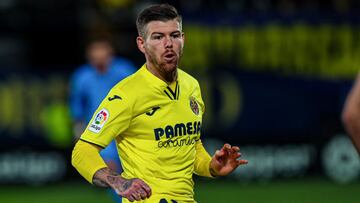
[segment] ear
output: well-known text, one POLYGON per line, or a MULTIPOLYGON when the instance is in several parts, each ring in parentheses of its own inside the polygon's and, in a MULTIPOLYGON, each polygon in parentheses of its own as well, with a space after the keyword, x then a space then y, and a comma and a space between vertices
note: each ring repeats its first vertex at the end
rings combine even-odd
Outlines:
POLYGON ((143 38, 140 36, 139 35, 136 39, 137 44, 138 48, 141 52, 145 54, 145 50, 144 45, 145 47, 145 42, 143 38))

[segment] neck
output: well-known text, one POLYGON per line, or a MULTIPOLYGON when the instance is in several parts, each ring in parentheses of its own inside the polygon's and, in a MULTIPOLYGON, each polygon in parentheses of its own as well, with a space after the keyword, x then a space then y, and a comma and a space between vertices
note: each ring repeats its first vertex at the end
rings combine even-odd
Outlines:
POLYGON ((177 80, 177 68, 170 72, 160 71, 162 70, 158 67, 155 67, 155 65, 148 62, 146 64, 146 68, 154 75, 160 79, 168 84, 170 84, 177 80))

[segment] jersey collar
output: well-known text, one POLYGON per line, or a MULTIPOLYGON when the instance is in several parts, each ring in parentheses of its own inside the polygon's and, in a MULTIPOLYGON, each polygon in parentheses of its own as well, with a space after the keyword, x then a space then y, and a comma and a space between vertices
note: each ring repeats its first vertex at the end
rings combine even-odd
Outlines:
MULTIPOLYGON (((163 89, 169 86, 166 82, 157 77, 153 74, 147 69, 146 64, 144 64, 140 69, 143 73, 146 79, 152 84, 163 89)), ((178 82, 180 78, 179 74, 179 70, 178 72, 177 79, 174 83, 178 82)))

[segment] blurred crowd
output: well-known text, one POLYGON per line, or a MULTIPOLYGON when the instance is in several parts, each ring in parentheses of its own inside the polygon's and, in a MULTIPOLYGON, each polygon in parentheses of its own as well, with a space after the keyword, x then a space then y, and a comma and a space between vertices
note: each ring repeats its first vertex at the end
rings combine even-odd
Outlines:
MULTIPOLYGON (((58 69, 74 69, 76 64, 81 64, 84 60, 83 50, 89 38, 94 35, 107 35, 113 38, 117 52, 134 60, 137 65, 141 63, 138 59, 142 56, 137 50, 134 43, 136 32, 134 24, 136 13, 145 5, 153 3, 166 2, 164 1, 107 0, 76 1, 66 0, 56 2, 32 0, 1 0, 0 5, 0 65, 2 70, 9 69, 38 69, 42 71, 58 69)), ((334 0, 330 1, 316 0, 308 0, 304 1, 296 0, 227 0, 219 2, 214 0, 207 1, 203 0, 187 0, 183 1, 168 1, 179 9, 187 21, 200 21, 211 24, 214 15, 221 24, 230 21, 239 22, 257 20, 264 23, 271 19, 275 21, 290 17, 297 18, 310 17, 314 19, 322 18, 326 21, 327 17, 336 16, 336 21, 343 21, 350 22, 357 18, 356 14, 360 7, 360 2, 353 0, 334 0)))

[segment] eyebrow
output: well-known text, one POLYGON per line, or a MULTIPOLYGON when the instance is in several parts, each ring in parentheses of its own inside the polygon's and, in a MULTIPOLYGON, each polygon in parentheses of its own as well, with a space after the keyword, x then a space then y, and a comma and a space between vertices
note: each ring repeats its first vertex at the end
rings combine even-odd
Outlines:
POLYGON ((158 32, 154 32, 150 35, 164 35, 164 33, 158 32))
MULTIPOLYGON (((150 35, 164 35, 164 33, 160 32, 154 32, 150 35)), ((174 31, 169 34, 176 34, 174 33, 179 34, 180 34, 182 33, 178 30, 176 31, 174 31)))

